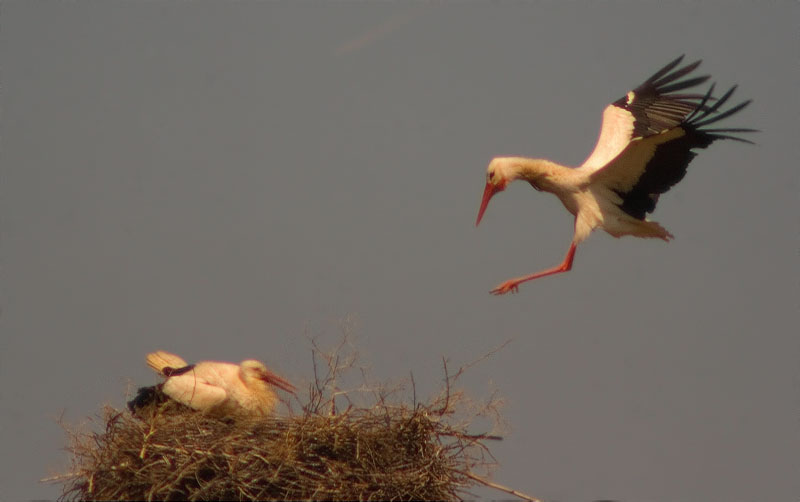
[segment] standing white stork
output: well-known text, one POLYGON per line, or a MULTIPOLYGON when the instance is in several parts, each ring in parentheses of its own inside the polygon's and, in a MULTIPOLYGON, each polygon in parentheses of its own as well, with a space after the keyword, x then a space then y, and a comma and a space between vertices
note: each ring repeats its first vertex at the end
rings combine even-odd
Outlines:
POLYGON ((272 387, 277 387, 292 394, 296 390, 289 382, 268 370, 261 362, 254 360, 245 360, 239 365, 225 362, 205 361, 190 365, 178 356, 164 351, 157 351, 146 356, 147 365, 166 378, 162 388, 163 392, 171 398, 196 410, 217 415, 269 415, 277 404, 278 398, 272 387))
POLYGON ((659 224, 646 219, 646 214, 654 211, 659 195, 667 191, 684 177, 688 165, 696 154, 692 149, 707 147, 719 138, 753 143, 725 133, 757 132, 752 129, 737 128, 711 129, 705 127, 737 112, 749 104, 749 100, 721 112, 721 106, 734 94, 735 85, 719 99, 713 96, 714 84, 703 94, 681 94, 675 92, 699 85, 707 80, 709 75, 674 82, 697 68, 701 61, 697 61, 682 68, 672 71, 683 60, 682 56, 668 64, 624 97, 605 107, 599 139, 591 155, 577 168, 563 166, 549 160, 518 157, 498 157, 491 160, 487 170, 485 189, 476 222, 478 226, 491 198, 513 181, 519 179, 527 181, 537 190, 553 193, 575 217, 573 239, 564 259, 560 265, 532 274, 507 280, 492 290, 493 295, 516 291, 521 283, 545 276, 570 271, 577 246, 598 226, 614 237, 626 235, 667 240, 674 237, 659 224))

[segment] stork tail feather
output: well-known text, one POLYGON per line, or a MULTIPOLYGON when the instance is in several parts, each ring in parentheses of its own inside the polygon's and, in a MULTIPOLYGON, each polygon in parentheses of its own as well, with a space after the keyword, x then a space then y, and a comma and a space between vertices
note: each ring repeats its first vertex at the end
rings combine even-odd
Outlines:
POLYGON ((151 353, 146 356, 146 361, 148 366, 158 373, 164 375, 165 368, 174 368, 172 369, 183 368, 189 366, 187 362, 178 356, 165 351, 156 351, 158 352, 151 353))

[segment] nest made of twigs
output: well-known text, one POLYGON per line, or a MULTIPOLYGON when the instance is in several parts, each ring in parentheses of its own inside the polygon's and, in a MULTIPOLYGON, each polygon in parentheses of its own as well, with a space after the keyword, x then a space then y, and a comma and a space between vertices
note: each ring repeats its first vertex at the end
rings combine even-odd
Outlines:
MULTIPOLYGON (((462 393, 452 391, 452 385, 464 369, 449 377, 445 363, 445 390, 428 403, 389 403, 385 389, 374 393, 371 406, 353 404, 353 391, 343 391, 337 386, 343 370, 351 368, 353 360, 348 360, 343 368, 341 357, 322 356, 328 367, 326 376, 317 376, 301 413, 265 418, 221 419, 204 415, 164 398, 156 388, 146 388, 146 403, 139 402, 131 412, 106 406, 99 418, 103 430, 91 432, 68 431, 70 438, 68 449, 72 456, 72 472, 56 480, 63 483, 62 500, 432 500, 458 500, 479 482, 527 498, 521 494, 492 483, 485 478, 495 463, 486 442, 500 437, 467 432, 471 421, 459 415, 467 400, 462 393)), ((498 417, 499 400, 494 396, 478 407, 477 415, 498 417)), ((315 352, 315 371, 319 352, 315 352)))

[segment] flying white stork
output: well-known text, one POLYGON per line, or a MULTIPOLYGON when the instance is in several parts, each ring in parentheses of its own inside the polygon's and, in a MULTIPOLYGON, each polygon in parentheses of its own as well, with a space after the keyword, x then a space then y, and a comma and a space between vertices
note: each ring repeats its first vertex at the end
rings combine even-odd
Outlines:
POLYGON ((757 132, 753 129, 735 128, 709 128, 705 127, 739 111, 749 104, 750 99, 722 112, 721 107, 734 94, 735 85, 720 98, 713 97, 714 84, 703 94, 676 93, 705 82, 710 76, 699 76, 675 82, 697 68, 701 60, 672 71, 683 60, 682 56, 668 64, 622 98, 605 108, 598 142, 589 157, 577 168, 563 166, 549 160, 518 157, 499 157, 492 159, 487 169, 486 184, 476 222, 478 226, 491 198, 513 181, 520 179, 528 182, 537 190, 553 193, 575 217, 573 239, 563 261, 560 265, 532 274, 507 280, 492 290, 493 295, 517 292, 520 284, 537 278, 569 271, 572 266, 576 248, 595 228, 601 228, 614 237, 626 235, 667 240, 674 237, 658 223, 646 220, 646 214, 654 211, 659 195, 667 191, 684 177, 688 165, 695 156, 694 148, 706 148, 715 140, 726 139, 753 143, 727 133, 757 132))
POLYGON ((294 394, 295 388, 289 382, 268 370, 261 362, 254 360, 245 360, 239 365, 225 362, 205 361, 190 365, 179 356, 163 351, 157 351, 146 356, 147 365, 166 378, 162 388, 163 392, 171 398, 196 410, 216 415, 254 415, 267 416, 272 412, 278 400, 273 386, 294 394))

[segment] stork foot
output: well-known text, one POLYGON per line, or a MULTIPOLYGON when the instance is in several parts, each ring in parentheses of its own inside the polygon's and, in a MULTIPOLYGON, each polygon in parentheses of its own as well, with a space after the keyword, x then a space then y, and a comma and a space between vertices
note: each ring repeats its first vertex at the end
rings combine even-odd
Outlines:
POLYGON ((519 285, 521 281, 517 279, 511 279, 504 282, 496 287, 490 291, 491 294, 496 295, 500 295, 508 293, 517 293, 519 289, 519 285))

